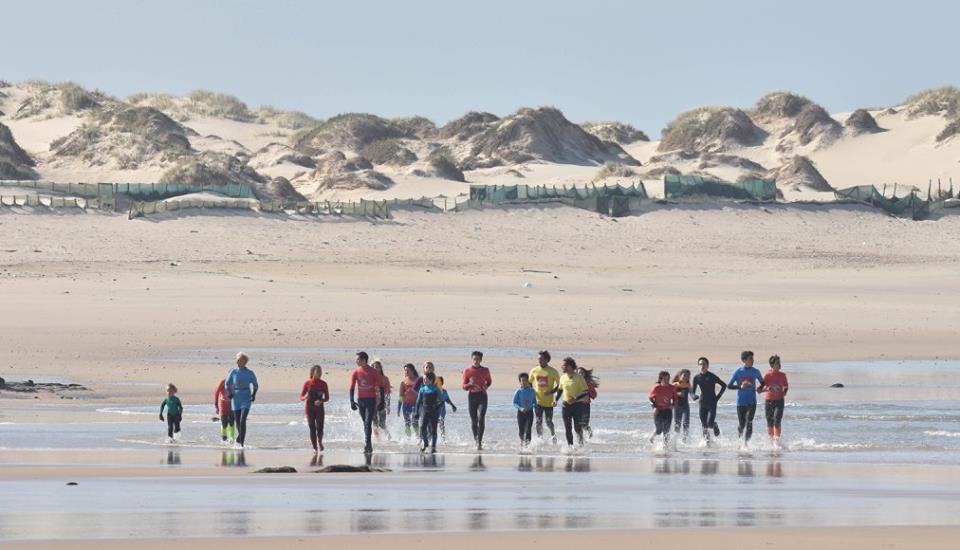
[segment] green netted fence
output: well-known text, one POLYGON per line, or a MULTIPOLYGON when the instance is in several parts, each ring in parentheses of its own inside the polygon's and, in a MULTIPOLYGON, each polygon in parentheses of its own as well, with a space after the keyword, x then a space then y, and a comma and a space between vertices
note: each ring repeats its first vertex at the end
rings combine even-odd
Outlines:
POLYGON ((174 212, 187 209, 244 209, 275 213, 293 212, 303 215, 353 216, 385 219, 390 217, 387 201, 373 201, 363 200, 351 202, 329 201, 292 201, 241 199, 206 199, 186 198, 181 200, 138 201, 131 204, 128 213, 128 219, 167 212, 174 212))
POLYGON ((600 186, 570 187, 514 185, 507 186, 487 185, 474 185, 470 187, 470 195, 468 200, 456 205, 456 210, 479 208, 489 205, 520 204, 551 202, 558 202, 572 206, 612 216, 626 216, 640 201, 649 198, 642 182, 641 182, 627 187, 618 184, 613 186, 600 186))
POLYGON ((846 200, 853 201, 879 208, 891 214, 898 216, 908 216, 915 220, 924 219, 930 212, 930 202, 923 200, 914 190, 902 197, 886 197, 872 185, 861 185, 838 190, 835 191, 835 197, 839 200, 846 200))
POLYGON ((776 200, 777 189, 774 180, 755 179, 738 182, 729 182, 714 178, 697 176, 668 174, 664 176, 664 196, 668 199, 672 199, 700 195, 745 200, 770 201, 776 200))

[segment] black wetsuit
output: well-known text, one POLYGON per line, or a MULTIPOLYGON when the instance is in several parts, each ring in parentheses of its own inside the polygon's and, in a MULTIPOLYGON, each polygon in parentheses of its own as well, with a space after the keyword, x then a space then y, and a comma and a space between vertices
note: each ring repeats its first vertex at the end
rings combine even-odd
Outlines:
POLYGON ((694 397, 697 400, 697 393, 699 390, 699 414, 704 436, 707 437, 711 428, 715 436, 720 436, 720 430, 716 423, 716 410, 718 401, 726 390, 726 385, 718 376, 708 370, 706 373, 699 373, 693 378, 692 385, 694 397), (717 386, 721 387, 719 393, 715 392, 717 386))

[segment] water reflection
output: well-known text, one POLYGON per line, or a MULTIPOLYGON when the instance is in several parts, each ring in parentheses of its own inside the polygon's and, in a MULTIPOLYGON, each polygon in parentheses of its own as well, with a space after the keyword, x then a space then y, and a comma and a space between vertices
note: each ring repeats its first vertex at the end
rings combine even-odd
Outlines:
POLYGON ((590 472, 591 470, 590 462, 589 458, 581 458, 583 457, 576 458, 571 457, 567 458, 565 470, 567 472, 590 472))
POLYGON ((323 534, 325 529, 324 519, 323 515, 325 511, 317 509, 304 511, 303 514, 303 518, 304 532, 307 533, 316 535, 323 534))
POLYGON ((166 454, 164 463, 168 465, 180 465, 181 461, 180 452, 175 450, 169 450, 166 454))
POLYGON ((654 472, 657 474, 690 474, 690 465, 689 460, 668 459, 665 458, 657 460, 654 466, 654 472))
POLYGON ((309 463, 311 467, 323 467, 323 455, 318 453, 313 453, 309 463))
POLYGON ((350 511, 350 520, 353 532, 381 532, 387 530, 388 523, 387 518, 388 510, 380 509, 358 509, 350 511))
POLYGON ((701 464, 700 474, 704 476, 712 476, 718 474, 719 470, 719 460, 703 460, 701 464))
POLYGON ((778 478, 783 477, 781 462, 778 460, 771 460, 767 465, 766 475, 769 477, 778 478))
POLYGON ((467 519, 468 521, 468 528, 471 530, 475 530, 480 531, 489 529, 489 514, 486 510, 480 509, 473 509, 468 511, 467 519))
POLYGON ((232 510, 222 512, 218 514, 219 519, 216 523, 222 528, 222 535, 233 536, 245 536, 250 534, 251 520, 252 513, 245 510, 232 510))
POLYGON ((553 472, 555 467, 555 457, 540 457, 538 456, 535 461, 535 467, 536 471, 541 472, 553 472))
POLYGON ((484 465, 483 458, 482 454, 477 454, 474 458, 470 467, 471 471, 482 471, 486 470, 486 466, 484 465))
POLYGON ((741 477, 754 477, 755 475, 753 470, 753 466, 752 462, 745 460, 738 461, 737 475, 741 477))
POLYGON ((244 451, 240 450, 223 450, 221 454, 219 466, 224 467, 246 467, 247 465, 245 458, 244 451))
POLYGON ((524 455, 520 455, 517 470, 521 472, 528 472, 533 470, 533 465, 531 457, 524 455))

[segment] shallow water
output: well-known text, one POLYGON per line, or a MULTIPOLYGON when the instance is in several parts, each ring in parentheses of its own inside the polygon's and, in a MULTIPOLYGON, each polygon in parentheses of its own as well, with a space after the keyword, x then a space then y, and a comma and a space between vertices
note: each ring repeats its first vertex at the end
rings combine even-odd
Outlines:
MULTIPOLYGON (((748 453, 737 449, 733 393, 724 396, 717 419, 724 433, 715 447, 702 448, 694 404, 690 438, 672 448, 648 442, 653 422, 644 391, 622 391, 623 377, 604 377, 593 411, 594 436, 581 448, 570 451, 547 440, 536 442, 531 454, 518 454, 512 388, 491 390, 484 453, 473 452, 466 407, 447 416, 447 436, 437 456, 421 456, 393 407, 388 422, 393 438, 376 440, 372 464, 392 469, 390 473, 319 477, 315 474, 237 477, 203 476, 204 467, 249 468, 287 464, 312 472, 306 428, 294 388, 289 402, 255 403, 245 452, 223 448, 208 404, 186 404, 181 441, 166 445, 164 424, 156 418, 158 407, 88 401, 47 404, 5 401, 4 408, 72 408, 83 421, 71 423, 10 423, 0 408, 0 465, 147 466, 177 469, 192 477, 94 477, 68 488, 64 479, 0 480, 0 539, 314 534, 440 530, 565 529, 612 529, 657 527, 957 525, 960 517, 960 381, 955 376, 960 362, 807 363, 786 368, 792 382, 785 415, 783 449, 772 450, 767 442, 761 402, 755 424, 755 436, 748 453), (841 390, 827 387, 838 380, 847 386, 841 390)), ((327 409, 325 464, 364 462, 359 416, 348 408, 345 395, 335 394, 327 409)), ((638 367, 635 375, 653 381, 656 367, 638 367)), ((718 364, 713 370, 726 379, 734 366, 718 364)), ((452 390, 453 401, 465 405, 463 391, 452 390)), ((562 423, 557 415, 558 438, 562 438, 562 423)), ((284 395, 273 387, 268 397, 284 395)))

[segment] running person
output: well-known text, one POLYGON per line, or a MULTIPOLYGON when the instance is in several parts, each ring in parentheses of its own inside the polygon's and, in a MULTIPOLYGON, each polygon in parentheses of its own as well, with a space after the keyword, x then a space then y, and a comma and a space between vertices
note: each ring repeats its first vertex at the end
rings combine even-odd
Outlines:
POLYGON ((352 410, 358 411, 363 422, 365 442, 364 451, 367 455, 372 453, 372 429, 378 407, 385 406, 384 396, 386 381, 377 370, 368 364, 369 357, 366 352, 361 351, 356 354, 356 366, 350 377, 349 396, 352 410))
POLYGON ((727 389, 727 385, 715 374, 709 371, 709 360, 705 357, 699 357, 698 362, 699 372, 693 379, 693 401, 699 400, 699 415, 702 427, 704 440, 709 442, 710 433, 711 429, 715 438, 720 436, 720 430, 716 422, 717 403, 727 389), (716 392, 716 387, 720 388, 719 393, 716 392))
POLYGON ((728 389, 737 389, 737 396, 736 400, 738 420, 738 436, 742 437, 744 447, 752 436, 753 428, 752 424, 756 412, 758 385, 762 388, 763 382, 763 376, 758 369, 754 368, 754 355, 752 351, 743 351, 741 355, 742 366, 735 370, 728 384, 728 389))
POLYGON ((543 437, 543 423, 545 418, 553 443, 556 443, 555 430, 553 420, 554 408, 556 404, 555 398, 559 385, 560 374, 549 364, 552 355, 546 350, 541 350, 538 355, 538 365, 530 371, 529 376, 537 397, 537 405, 535 409, 536 421, 536 432, 538 437, 543 437))
POLYGON ((445 428, 446 406, 448 403, 454 412, 456 412, 457 408, 450 398, 448 393, 444 386, 444 380, 442 376, 436 376, 436 383, 441 392, 441 399, 439 409, 439 428, 440 436, 444 442, 446 435, 445 428))
POLYGON ((565 357, 562 364, 563 372, 559 380, 558 399, 562 404, 562 417, 564 425, 567 445, 571 447, 574 443, 573 433, 576 432, 578 445, 583 445, 583 417, 584 409, 589 400, 589 386, 582 376, 577 373, 577 366, 575 360, 570 357, 565 357))
POLYGON ((691 373, 689 369, 682 369, 672 378, 672 384, 677 390, 677 397, 673 412, 674 420, 674 431, 680 433, 682 429, 682 441, 686 441, 689 432, 690 416, 689 395, 691 387, 690 379, 691 373))
POLYGON ((314 451, 319 452, 324 450, 323 441, 325 414, 324 403, 329 400, 329 393, 327 384, 322 379, 322 366, 314 365, 310 370, 310 378, 303 384, 300 395, 300 400, 305 402, 305 416, 308 424, 311 443, 314 451))
POLYGON ((650 437, 650 442, 653 443, 658 435, 663 435, 665 444, 669 442, 672 420, 672 410, 677 398, 677 390, 671 383, 670 375, 668 371, 660 371, 658 375, 658 383, 649 391, 649 400, 654 410, 655 433, 650 437))
POLYGON ((426 452, 429 443, 431 453, 436 453, 436 445, 438 432, 439 412, 442 396, 442 391, 435 383, 436 377, 434 372, 429 372, 424 375, 422 384, 417 394, 416 405, 420 422, 421 452, 426 452))
POLYGON ((415 366, 411 363, 407 363, 404 367, 405 377, 400 383, 399 390, 397 413, 398 417, 402 413, 405 426, 405 432, 408 437, 415 431, 415 427, 418 425, 417 418, 416 401, 421 381, 417 373, 415 366))
POLYGON ((172 443, 174 440, 174 435, 180 432, 180 426, 182 418, 183 407, 181 401, 176 396, 177 388, 173 383, 169 383, 166 390, 167 396, 162 402, 160 408, 160 420, 164 422, 164 410, 166 407, 167 415, 166 419, 168 430, 168 442, 172 443))
POLYGON ((477 450, 482 450, 482 444, 485 427, 485 419, 488 403, 487 389, 492 385, 492 379, 489 369, 482 365, 483 352, 475 351, 471 354, 472 364, 464 370, 462 378, 462 389, 468 392, 468 406, 471 422, 471 428, 477 450))
POLYGON ((589 401, 585 403, 583 414, 583 428, 584 432, 588 438, 592 438, 593 433, 590 425, 592 401, 598 397, 599 378, 593 375, 593 370, 582 367, 578 367, 577 371, 584 379, 587 383, 589 390, 589 401))
POLYGON ((234 419, 232 412, 231 403, 225 388, 225 379, 221 379, 215 390, 214 397, 214 401, 215 409, 219 417, 221 426, 220 430, 222 442, 235 439, 236 435, 236 429, 234 419))
POLYGON ((759 391, 765 393, 765 412, 768 429, 768 434, 774 446, 779 446, 781 433, 781 423, 784 412, 785 399, 788 389, 788 382, 786 374, 781 371, 781 361, 779 355, 772 355, 769 360, 770 369, 764 374, 762 387, 759 391))
POLYGON ((532 438, 531 434, 534 418, 534 411, 537 401, 537 397, 535 392, 531 385, 528 373, 520 373, 518 376, 519 387, 515 393, 513 400, 513 404, 517 412, 517 418, 521 450, 529 445, 532 438))
POLYGON ((246 366, 249 360, 248 356, 241 351, 236 357, 237 367, 231 370, 226 378, 225 388, 231 399, 232 409, 238 432, 236 442, 242 448, 245 442, 247 418, 259 387, 255 373, 246 366))
POLYGON ((378 372, 384 380, 385 386, 383 394, 383 402, 380 401, 380 394, 377 395, 378 405, 375 415, 374 427, 377 432, 379 438, 379 430, 383 430, 389 440, 391 438, 386 426, 386 419, 388 415, 390 404, 390 396, 392 388, 389 378, 385 375, 382 363, 377 357, 370 363, 378 372))

